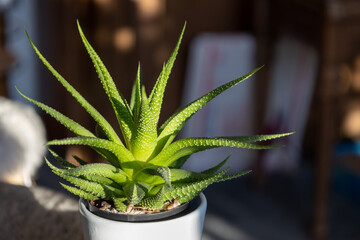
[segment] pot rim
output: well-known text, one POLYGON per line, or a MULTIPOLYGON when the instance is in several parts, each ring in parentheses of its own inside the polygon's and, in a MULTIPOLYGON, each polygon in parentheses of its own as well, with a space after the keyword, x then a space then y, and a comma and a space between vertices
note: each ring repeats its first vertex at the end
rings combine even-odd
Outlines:
MULTIPOLYGON (((121 220, 109 218, 106 216, 101 216, 89 210, 87 204, 89 204, 87 200, 80 198, 79 203, 79 209, 81 214, 85 217, 102 219, 104 221, 118 222, 129 223, 148 223, 165 221, 169 221, 183 217, 184 217, 190 214, 194 214, 194 211, 202 206, 208 204, 205 196, 202 192, 195 198, 189 202, 187 207, 181 211, 174 214, 161 217, 153 217, 160 213, 156 213, 148 215, 131 215, 119 214, 111 213, 103 211, 102 212, 114 215, 121 215, 130 216, 130 219, 121 219, 121 220), (137 217, 141 216, 140 221, 137 217)), ((174 209, 167 212, 170 212, 177 209, 174 209)))

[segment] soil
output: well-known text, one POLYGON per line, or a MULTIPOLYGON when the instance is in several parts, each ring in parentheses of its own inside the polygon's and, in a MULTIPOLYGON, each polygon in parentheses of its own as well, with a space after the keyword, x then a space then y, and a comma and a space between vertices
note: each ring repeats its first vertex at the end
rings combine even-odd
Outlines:
POLYGON ((104 200, 90 201, 90 205, 91 204, 96 207, 103 211, 105 211, 118 214, 139 215, 146 214, 151 214, 158 213, 173 209, 180 206, 180 202, 176 199, 175 199, 171 201, 166 201, 161 208, 153 210, 149 209, 145 207, 131 205, 131 204, 127 206, 127 210, 125 211, 120 211, 115 208, 113 203, 109 201, 104 200))

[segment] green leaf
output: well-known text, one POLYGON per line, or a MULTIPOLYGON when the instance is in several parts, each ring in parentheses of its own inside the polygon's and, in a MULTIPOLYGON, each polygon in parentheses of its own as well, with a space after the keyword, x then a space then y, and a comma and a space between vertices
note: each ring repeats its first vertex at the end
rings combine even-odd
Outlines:
POLYGON ((119 189, 106 185, 99 183, 93 182, 79 178, 57 172, 58 171, 53 171, 54 173, 73 184, 77 187, 84 191, 89 193, 99 198, 106 199, 110 199, 113 197, 120 197, 124 195, 124 193, 119 189))
POLYGON ((233 147, 251 149, 268 149, 277 148, 280 146, 270 146, 256 145, 242 142, 230 139, 220 137, 216 138, 191 138, 181 139, 164 148, 162 152, 161 152, 154 158, 148 162, 155 165, 168 166, 181 157, 200 151, 207 149, 220 147, 222 146, 233 147))
POLYGON ((149 106, 148 100, 146 96, 145 90, 143 87, 142 92, 141 105, 140 109, 139 118, 136 122, 136 128, 137 130, 133 137, 131 141, 131 150, 136 160, 142 161, 146 161, 150 157, 153 152, 156 145, 157 133, 156 126, 151 112, 149 106))
POLYGON ((185 23, 180 36, 178 40, 177 44, 170 58, 166 64, 163 68, 151 93, 149 99, 150 104, 150 108, 154 117, 154 120, 156 124, 157 125, 159 118, 160 113, 164 94, 167 82, 170 74, 177 55, 183 35, 186 27, 186 23, 185 23))
POLYGON ((82 178, 91 182, 93 182, 111 186, 111 187, 120 188, 120 187, 117 183, 112 180, 105 177, 103 177, 103 174, 95 175, 93 175, 97 173, 86 174, 86 175, 79 174, 79 172, 77 168, 74 168, 72 169, 76 171, 74 172, 73 172, 58 168, 53 165, 45 158, 45 160, 48 166, 58 175, 66 175, 78 177, 82 178))
POLYGON ((89 163, 83 160, 77 156, 76 155, 72 155, 73 158, 81 165, 86 165, 89 163))
POLYGON ((183 109, 170 118, 171 120, 166 122, 163 126, 160 127, 159 132, 158 143, 157 149, 161 149, 169 144, 174 138, 178 132, 182 127, 188 120, 194 114, 199 110, 211 100, 226 90, 236 85, 250 77, 260 69, 262 68, 260 67, 253 71, 243 76, 225 84, 208 93, 205 95, 189 104, 183 109))
POLYGON ((95 129, 96 138, 97 137, 103 139, 108 139, 105 133, 99 125, 100 124, 96 124, 95 129))
POLYGON ((150 167, 143 170, 149 172, 152 174, 160 177, 164 180, 165 186, 171 188, 171 173, 169 168, 168 167, 158 166, 154 166, 150 167))
POLYGON ((134 123, 132 119, 132 114, 130 108, 125 99, 118 91, 114 82, 111 76, 103 63, 98 55, 88 41, 85 36, 78 21, 77 21, 78 28, 81 38, 88 53, 93 63, 100 80, 107 95, 113 107, 121 129, 125 140, 128 145, 134 130, 134 123))
POLYGON ((144 185, 137 182, 131 182, 126 185, 123 188, 126 195, 130 204, 136 205, 137 204, 143 199, 147 191, 146 187, 144 187, 144 185))
MULTIPOLYGON (((116 167, 120 167, 120 164, 126 162, 135 161, 134 157, 129 150, 128 150, 123 146, 107 140, 95 138, 81 137, 77 137, 73 138, 70 138, 57 140, 53 140, 48 142, 47 145, 84 145, 96 148, 99 148, 107 150, 114 154, 117 158, 119 162, 112 162, 110 163, 116 167)), ((111 158, 107 160, 111 161, 111 158)))
MULTIPOLYGON (((29 98, 24 95, 18 90, 21 95, 25 98, 32 102, 48 113, 49 115, 53 117, 63 125, 76 134, 76 135, 86 137, 95 137, 95 135, 85 128, 81 126, 81 125, 60 113, 50 107, 29 98)), ((106 151, 102 149, 95 149, 99 154, 111 162, 117 162, 117 159, 111 153, 106 151)), ((98 123, 97 126, 96 131, 102 133, 101 137, 104 138, 108 138, 107 137, 104 131, 99 127, 98 123)))
POLYGON ((139 117, 140 110, 141 104, 141 94, 142 96, 141 89, 141 77, 140 75, 141 71, 140 67, 140 63, 139 62, 138 68, 136 80, 134 83, 134 84, 131 97, 131 103, 130 105, 133 112, 134 119, 137 120, 139 117))
POLYGON ((224 175, 217 179, 217 182, 220 182, 229 180, 240 177, 241 176, 243 176, 252 172, 253 171, 250 170, 246 171, 233 174, 225 175, 224 175))
POLYGON ((92 194, 77 188, 66 185, 62 183, 60 183, 62 187, 73 194, 85 199, 92 201, 98 200, 99 198, 92 194))
POLYGON ((147 170, 141 169, 143 170, 135 174, 134 178, 133 176, 134 181, 144 182, 145 183, 150 185, 151 186, 156 186, 160 184, 164 184, 164 180, 161 176, 157 175, 154 175, 153 173, 145 171, 147 170))
POLYGON ((181 183, 192 182, 200 180, 207 178, 216 174, 226 162, 229 158, 230 156, 215 166, 205 171, 199 173, 181 169, 171 169, 171 178, 173 183, 181 183))
POLYGON ((173 184, 180 183, 185 183, 192 182, 198 180, 205 179, 203 178, 210 176, 208 175, 202 174, 200 173, 182 169, 171 169, 171 179, 173 184))
POLYGON ((164 194, 164 198, 165 202, 167 200, 178 199, 180 203, 185 203, 191 200, 199 194, 206 188, 211 184, 215 182, 224 175, 227 170, 228 169, 226 169, 221 172, 215 175, 196 181, 188 183, 183 183, 173 184, 172 189, 166 188, 164 194))
MULTIPOLYGON (((174 154, 168 157, 167 162, 171 162, 170 167, 174 163, 182 159, 187 158, 191 156, 191 154, 209 149, 213 148, 214 147, 206 146, 189 146, 191 147, 186 147, 178 151, 174 154)), ((184 159, 186 160, 188 159, 184 159)))
POLYGON ((76 90, 58 73, 42 55, 33 43, 30 38, 27 32, 26 33, 27 35, 30 43, 35 51, 39 58, 43 63, 50 71, 54 76, 64 87, 80 104, 93 118, 102 128, 110 140, 111 140, 119 144, 123 144, 119 138, 114 130, 111 126, 101 114, 76 90))
POLYGON ((108 178, 114 181, 119 184, 123 184, 128 181, 128 177, 126 173, 120 169, 108 164, 102 163, 95 163, 89 164, 74 168, 68 169, 61 169, 57 168, 50 163, 50 162, 46 160, 47 163, 50 168, 55 171, 59 173, 77 177, 81 176, 96 175, 108 178))
POLYGON ((185 164, 188 159, 189 159, 190 155, 186 155, 186 156, 181 157, 176 160, 169 165, 170 168, 175 168, 179 169, 180 168, 185 164))
POLYGON ((246 142, 251 143, 255 142, 266 141, 275 139, 290 135, 294 134, 294 132, 290 132, 288 133, 275 134, 265 135, 245 136, 224 137, 221 138, 224 138, 229 139, 241 142, 246 142))
POLYGON ((120 185, 111 179, 98 175, 81 175, 80 178, 87 180, 91 182, 99 183, 105 185, 118 189, 121 189, 121 185, 120 185))
POLYGON ((144 206, 148 208, 153 210, 158 209, 159 209, 163 206, 164 202, 164 187, 162 187, 157 193, 156 195, 143 199, 139 204, 140 206, 144 206))
POLYGON ((230 157, 229 155, 227 158, 215 166, 200 173, 205 174, 207 174, 212 175, 218 172, 221 168, 227 161, 230 157))
POLYGON ((59 122, 64 126, 74 133, 79 136, 92 137, 94 137, 94 134, 76 122, 62 114, 56 110, 42 103, 32 99, 26 96, 22 93, 16 88, 20 95, 29 101, 36 105, 59 122))
POLYGON ((113 200, 115 207, 117 210, 125 212, 127 207, 124 203, 125 200, 126 202, 127 198, 114 198, 111 200, 113 200))
POLYGON ((62 158, 56 153, 50 149, 48 149, 49 151, 53 156, 63 167, 68 169, 75 168, 77 167, 74 165, 62 158))
MULTIPOLYGON (((110 179, 98 175, 91 175, 90 173, 86 173, 86 175, 82 175, 81 177, 87 180, 107 185, 114 187, 121 187, 116 182, 110 179)), ((68 162, 49 149, 51 153, 55 158, 64 168, 69 169, 73 169, 76 173, 78 169, 79 170, 76 166, 68 162)), ((57 168, 54 166, 45 158, 46 161, 49 167, 55 171, 60 172, 66 174, 66 171, 66 170, 61 169, 57 168)), ((72 156, 81 164, 84 165, 88 164, 76 156, 72 156)), ((80 174, 72 174, 72 171, 68 171, 71 173, 67 173, 68 174, 74 176, 80 176, 80 174)), ((97 172, 92 173, 97 174, 97 172)), ((100 175, 102 175, 101 173, 100 171, 100 175)))

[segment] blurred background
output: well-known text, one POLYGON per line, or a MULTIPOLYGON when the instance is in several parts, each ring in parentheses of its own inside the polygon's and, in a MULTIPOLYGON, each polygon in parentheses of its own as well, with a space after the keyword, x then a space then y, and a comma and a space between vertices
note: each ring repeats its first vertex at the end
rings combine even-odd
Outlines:
MULTIPOLYGON (((360 110, 360 2, 356 0, 223 0, 184 0, 180 1, 152 0, 0 0, 0 95, 5 99, 32 106, 16 91, 15 86, 27 96, 46 103, 90 129, 95 129, 95 123, 39 61, 28 42, 24 29, 28 32, 32 40, 49 62, 112 123, 116 125, 116 120, 77 31, 76 20, 80 22, 87 38, 101 57, 125 98, 129 99, 138 63, 142 64, 142 80, 149 93, 165 61, 169 58, 185 22, 187 26, 179 54, 168 83, 160 123, 165 120, 178 109, 220 85, 247 73, 259 66, 266 65, 250 79, 231 89, 199 111, 197 116, 190 120, 181 133, 181 137, 198 136, 247 135, 296 131, 295 135, 274 143, 287 145, 283 149, 261 152, 225 148, 195 154, 184 167, 201 171, 231 155, 228 163, 232 171, 253 169, 252 173, 240 179, 211 186, 205 193, 208 199, 208 209, 204 230, 203 240, 218 239, 360 239, 360 110)), ((44 125, 47 140, 72 136, 69 132, 43 112, 36 110, 44 125)), ((31 173, 37 186, 59 189, 58 180, 45 165, 35 174, 31 173)), ((68 147, 54 149, 69 161, 74 153, 90 162, 103 161, 87 148, 68 147)), ((9 120, 6 127, 0 128, 0 135, 6 136, 6 129, 20 126, 9 120)), ((4 111, 0 119, 4 124, 9 115, 4 111)), ((5 148, 5 136, 1 147, 5 148)))

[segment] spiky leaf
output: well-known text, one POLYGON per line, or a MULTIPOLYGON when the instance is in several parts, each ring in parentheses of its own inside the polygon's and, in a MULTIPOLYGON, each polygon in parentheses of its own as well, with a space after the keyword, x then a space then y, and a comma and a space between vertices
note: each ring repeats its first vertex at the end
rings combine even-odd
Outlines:
POLYGON ((287 136, 294 134, 294 132, 290 132, 288 133, 275 134, 263 135, 245 136, 240 136, 226 137, 222 137, 224 138, 233 140, 241 142, 246 142, 251 143, 265 141, 271 140, 287 136))
POLYGON ((211 100, 226 90, 236 85, 250 77, 262 67, 259 67, 253 71, 243 76, 225 84, 219 87, 200 98, 196 100, 189 104, 183 109, 170 118, 171 120, 167 122, 159 129, 160 133, 158 139, 158 144, 157 148, 160 149, 164 146, 168 145, 174 138, 178 132, 182 127, 188 120, 194 114, 199 110, 211 100))
POLYGON ((121 189, 121 185, 120 185, 111 179, 98 175, 81 175, 80 178, 87 180, 91 182, 99 183, 105 185, 118 189, 121 189))
POLYGON ((215 175, 200 180, 188 183, 184 183, 174 184, 173 185, 171 189, 165 189, 164 196, 164 200, 178 199, 180 203, 184 203, 189 201, 195 197, 207 187, 211 184, 217 181, 220 177, 224 175, 227 170, 227 169, 215 175))
POLYGON ((162 152, 148 162, 155 165, 169 166, 173 162, 179 158, 184 156, 184 153, 188 155, 196 152, 211 148, 215 148, 223 146, 232 147, 251 149, 270 149, 279 147, 277 146, 270 146, 256 145, 230 139, 223 138, 219 137, 220 138, 188 138, 179 140, 164 148, 162 152))
POLYGON ((139 62, 138 69, 136 79, 136 80, 134 83, 134 84, 131 97, 131 102, 130 106, 133 113, 134 118, 136 121, 139 117, 140 110, 141 104, 141 95, 142 97, 141 88, 141 75, 140 77, 141 72, 140 68, 140 64, 139 62))
POLYGON ((29 101, 36 105, 63 125, 71 131, 77 135, 80 136, 94 137, 94 134, 76 122, 62 114, 56 110, 42 103, 32 99, 26 96, 22 93, 16 88, 16 89, 20 95, 29 101))
POLYGON ((57 168, 51 164, 47 159, 46 161, 47 163, 50 168, 59 173, 77 177, 82 176, 96 175, 108 178, 116 182, 116 183, 123 184, 128 181, 128 177, 126 173, 120 169, 108 164, 100 163, 94 163, 81 166, 76 168, 66 169, 61 169, 57 168))
POLYGON ((79 157, 75 155, 72 155, 73 158, 81 165, 87 165, 88 163, 87 162, 83 160, 79 157))
POLYGON ((126 198, 114 198, 111 200, 113 200, 115 207, 117 210, 125 212, 127 207, 126 204, 123 203, 128 199, 126 198))
POLYGON ((171 57, 163 68, 151 93, 149 97, 150 107, 151 110, 154 117, 154 121, 157 125, 158 122, 164 95, 166 85, 170 74, 177 55, 183 35, 186 27, 186 23, 185 23, 180 36, 179 38, 176 46, 172 53, 171 57))
POLYGON ((144 197, 147 191, 146 186, 145 188, 144 184, 140 184, 139 182, 131 182, 124 186, 124 191, 128 199, 128 202, 131 204, 135 205, 139 203, 144 197))
POLYGON ((109 199, 113 197, 117 197, 122 196, 125 194, 121 190, 110 186, 99 183, 92 182, 90 181, 60 173, 60 172, 53 171, 54 173, 63 178, 82 190, 86 191, 95 196, 104 199, 109 199))
POLYGON ((148 168, 144 170, 148 172, 149 172, 154 175, 156 175, 160 177, 164 180, 165 185, 170 188, 171 188, 171 172, 169 168, 168 167, 158 166, 153 166, 148 168))
POLYGON ((229 180, 237 178, 241 176, 243 176, 252 172, 251 170, 247 170, 249 171, 245 171, 233 174, 225 175, 224 175, 219 178, 218 178, 217 182, 220 182, 229 180))
POLYGON ((49 151, 53 156, 63 167, 68 169, 75 168, 77 167, 74 165, 62 158, 56 153, 50 149, 48 149, 49 151))
POLYGON ((171 169, 172 183, 186 183, 191 182, 202 179, 209 176, 209 175, 202 174, 200 173, 182 169, 171 169))
POLYGON ((142 94, 140 111, 138 120, 136 122, 136 126, 137 130, 133 137, 131 141, 131 150, 136 160, 142 161, 146 161, 150 156, 153 152, 156 145, 157 133, 156 126, 154 121, 153 116, 150 110, 148 100, 146 95, 144 87, 142 90, 142 94))
POLYGON ((95 138, 79 137, 75 137, 77 138, 71 138, 56 140, 54 140, 47 142, 47 145, 84 145, 92 147, 104 149, 109 151, 115 155, 118 158, 119 162, 111 162, 111 164, 117 167, 119 167, 121 163, 125 162, 134 161, 135 160, 132 154, 123 146, 107 140, 95 138))
POLYGON ((64 87, 80 104, 93 118, 102 128, 108 137, 110 139, 115 142, 119 144, 123 144, 114 130, 111 126, 101 114, 75 89, 57 72, 43 56, 31 40, 28 34, 26 33, 28 37, 29 41, 39 58, 43 63, 50 71, 53 75, 64 87))
POLYGON ((77 188, 66 185, 62 183, 60 183, 60 185, 73 194, 85 199, 92 201, 98 200, 99 198, 92 194, 77 188))
POLYGON ((124 97, 119 93, 113 80, 107 69, 96 52, 95 51, 86 38, 80 26, 79 22, 77 22, 80 35, 86 49, 93 63, 100 80, 107 95, 114 109, 117 118, 121 128, 126 142, 129 143, 131 136, 134 131, 134 124, 132 118, 132 114, 130 108, 127 103, 124 97))
POLYGON ((206 170, 201 172, 203 174, 207 174, 211 175, 216 173, 221 169, 230 157, 230 156, 227 157, 225 157, 227 158, 215 166, 206 170))
POLYGON ((172 182, 179 183, 191 182, 200 180, 216 174, 225 163, 226 163, 230 156, 227 157, 227 158, 215 166, 211 168, 199 173, 181 169, 171 169, 171 178, 172 182))
POLYGON ((159 209, 163 206, 164 202, 164 187, 162 187, 157 193, 156 195, 143 199, 139 204, 140 206, 144 206, 148 208, 153 210, 158 209, 159 209))

